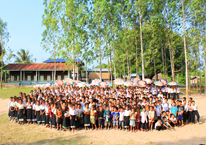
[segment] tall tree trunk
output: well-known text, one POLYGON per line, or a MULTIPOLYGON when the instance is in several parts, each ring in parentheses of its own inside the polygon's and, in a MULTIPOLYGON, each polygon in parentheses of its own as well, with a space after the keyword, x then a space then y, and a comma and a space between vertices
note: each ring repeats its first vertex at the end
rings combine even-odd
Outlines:
POLYGON ((123 65, 124 77, 124 81, 125 79, 125 74, 126 76, 125 71, 125 60, 123 58, 123 65))
POLYGON ((79 80, 79 66, 78 62, 79 58, 78 57, 78 53, 77 55, 77 80, 79 80))
MULTIPOLYGON (((196 64, 196 75, 197 79, 196 88, 196 93, 198 93, 198 65, 196 64)), ((197 53, 196 51, 195 56, 196 61, 197 63, 197 53)))
MULTIPOLYGON (((73 66, 73 80, 75 80, 75 60, 74 56, 75 58, 74 51, 74 36, 73 36, 72 47, 72 52, 73 66)), ((73 34, 73 32, 72 30, 72 36, 73 34)))
POLYGON ((54 49, 54 61, 55 65, 54 76, 53 75, 54 79, 53 77, 54 81, 55 84, 56 79, 56 52, 55 39, 54 32, 53 34, 53 43, 54 47, 53 45, 54 49))
MULTIPOLYGON (((107 56, 108 69, 108 75, 110 73, 109 66, 110 66, 109 61, 109 53, 107 56)), ((109 76, 108 81, 110 80, 111 76, 109 76)))
MULTIPOLYGON (((112 30, 112 37, 113 45, 112 43, 113 47, 113 57, 114 63, 113 61, 114 65, 114 76, 116 80, 116 69, 115 56, 116 58, 115 54, 114 41, 114 34, 113 29, 114 31, 113 26, 114 26, 113 19, 113 14, 111 14, 112 30)), ((113 0, 111 0, 111 9, 113 9, 113 0)))
POLYGON ((164 53, 165 51, 165 55, 163 56, 165 56, 164 61, 165 59, 165 64, 164 62, 165 66, 165 80, 167 77, 167 61, 166 63, 167 58, 165 58, 167 57, 166 52, 166 47, 164 53))
POLYGON ((3 38, 1 34, 1 45, 0 43, 1 47, 1 51, 0 55, 2 55, 1 66, 1 90, 2 88, 2 84, 3 70, 3 38))
POLYGON ((137 39, 136 34, 135 32, 135 36, 136 46, 136 76, 138 76, 138 62, 137 51, 138 53, 137 46, 137 39))
POLYGON ((162 58, 163 71, 164 77, 165 79, 165 71, 164 68, 165 70, 164 62, 164 58, 163 45, 161 41, 161 46, 162 58))
POLYGON ((154 58, 154 68, 155 80, 156 82, 158 79, 158 77, 156 72, 156 68, 155 57, 154 58))
POLYGON ((136 76, 138 76, 138 59, 137 55, 138 51, 137 48, 138 50, 137 46, 137 42, 136 31, 135 32, 135 38, 136 46, 135 44, 136 50, 136 76))
MULTIPOLYGON (((189 94, 191 97, 191 85, 190 76, 189 79, 189 94)), ((190 70, 191 66, 189 61, 189 65, 188 63, 189 67, 188 71, 189 77, 191 73, 190 70)))
POLYGON ((202 40, 203 38, 202 42, 204 53, 204 58, 205 72, 205 81, 204 88, 205 98, 206 96, 206 52, 205 48, 206 50, 204 40, 205 36, 205 32, 203 30, 203 26, 204 22, 201 26, 202 32, 202 40))
POLYGON ((119 77, 121 80, 122 76, 122 72, 121 61, 119 61, 119 77))
POLYGON ((86 83, 88 83, 88 77, 87 64, 87 58, 85 63, 86 71, 86 83))
MULTIPOLYGON (((86 57, 85 65, 86 69, 85 67, 86 71, 86 83, 88 83, 88 76, 87 63, 88 61, 86 57)), ((84 49, 86 53, 85 43, 83 40, 84 48, 84 49)))
POLYGON ((100 32, 99 21, 98 23, 98 27, 99 41, 99 57, 100 71, 100 81, 102 81, 102 72, 101 59, 101 43, 100 32))
POLYGON ((199 60, 199 71, 200 83, 200 96, 201 94, 201 86, 202 88, 201 83, 201 74, 200 61, 200 57, 199 60))
MULTIPOLYGON (((126 46, 126 51, 127 51, 127 68, 128 68, 128 77, 127 77, 127 81, 129 78, 130 74, 129 74, 129 59, 128 59, 128 50, 126 46)), ((126 45, 127 46, 127 45, 126 45)))
POLYGON ((170 58, 171 66, 172 80, 175 81, 175 73, 174 70, 175 72, 174 63, 174 58, 173 53, 172 40, 172 35, 171 37, 172 29, 170 22, 169 25, 171 30, 169 38, 168 37, 169 46, 170 58))
POLYGON ((113 76, 112 71, 113 73, 112 68, 112 60, 111 51, 110 54, 110 61, 111 73, 111 84, 113 80, 113 76))
POLYGON ((182 1, 182 5, 183 17, 183 28, 184 42, 184 47, 185 51, 184 49, 185 53, 185 64, 186 78, 186 96, 188 99, 188 73, 187 58, 187 48, 186 43, 185 28, 184 13, 184 0, 180 0, 182 1))
MULTIPOLYGON (((141 47, 141 51, 142 65, 142 79, 143 81, 145 77, 144 74, 145 74, 144 71, 144 62, 143 49, 143 43, 142 30, 142 20, 140 8, 139 9, 139 14, 140 28, 140 33, 141 47)), ((141 0, 137 0, 139 1, 141 0)))

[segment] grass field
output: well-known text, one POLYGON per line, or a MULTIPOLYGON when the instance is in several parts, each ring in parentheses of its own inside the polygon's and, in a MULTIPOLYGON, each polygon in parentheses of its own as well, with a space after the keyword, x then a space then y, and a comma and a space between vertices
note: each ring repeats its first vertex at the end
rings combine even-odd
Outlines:
POLYGON ((27 94, 30 93, 31 90, 33 90, 33 88, 2 88, 4 89, 0 89, 0 99, 3 99, 12 97, 16 95, 17 96, 19 96, 19 92, 22 92, 27 94))

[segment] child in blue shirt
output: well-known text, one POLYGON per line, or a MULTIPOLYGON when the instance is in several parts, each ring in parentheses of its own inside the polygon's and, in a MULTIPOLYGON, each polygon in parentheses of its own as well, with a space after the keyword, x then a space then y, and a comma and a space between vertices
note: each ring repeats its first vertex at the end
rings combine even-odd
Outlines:
POLYGON ((114 129, 113 124, 113 117, 115 113, 114 108, 114 106, 112 106, 110 110, 111 110, 111 119, 110 117, 111 125, 111 129, 113 127, 114 129))
POLYGON ((180 110, 178 113, 178 120, 180 126, 181 124, 182 128, 184 126, 183 119, 183 113, 184 111, 182 106, 181 105, 180 110))
POLYGON ((105 124, 105 129, 109 129, 109 128, 111 124, 110 121, 111 123, 111 111, 110 113, 109 108, 107 105, 105 112, 104 110, 105 124))
POLYGON ((114 107, 113 118, 113 127, 115 130, 118 129, 119 113, 117 107, 114 107))

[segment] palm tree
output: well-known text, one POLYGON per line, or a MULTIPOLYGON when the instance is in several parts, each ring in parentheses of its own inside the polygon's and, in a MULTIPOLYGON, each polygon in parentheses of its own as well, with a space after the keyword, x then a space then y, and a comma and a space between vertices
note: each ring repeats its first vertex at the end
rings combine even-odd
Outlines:
POLYGON ((33 55, 29 54, 29 51, 24 49, 20 49, 17 53, 17 55, 13 54, 15 55, 13 55, 16 60, 15 59, 15 63, 31 63, 36 62, 36 58, 32 59, 33 55))

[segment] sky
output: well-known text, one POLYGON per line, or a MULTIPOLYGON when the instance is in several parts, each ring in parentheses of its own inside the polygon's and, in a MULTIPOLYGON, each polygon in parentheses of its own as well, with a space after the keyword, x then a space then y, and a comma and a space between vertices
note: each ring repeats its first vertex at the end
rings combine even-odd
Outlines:
MULTIPOLYGON (((45 29, 45 28, 42 24, 42 16, 44 12, 43 0, 0 0, 0 16, 3 21, 8 23, 7 24, 8 32, 10 33, 10 37, 9 41, 7 45, 12 51, 13 49, 15 54, 16 54, 18 50, 23 49, 29 50, 29 53, 33 55, 33 58, 36 58, 36 63, 40 63, 49 58, 50 56, 49 52, 46 52, 41 46, 42 34, 45 29)), ((97 62, 92 62, 94 63, 88 66, 90 67, 98 65, 97 62)), ((14 62, 13 58, 9 63, 13 63, 14 62)))
POLYGON ((9 41, 7 45, 10 49, 14 50, 15 54, 18 50, 23 49, 29 50, 30 54, 33 54, 33 58, 37 58, 37 62, 41 62, 51 56, 50 55, 50 54, 45 52, 41 46, 40 45, 42 37, 41 33, 42 34, 45 28, 42 25, 42 16, 44 11, 43 0, 0 0, 0 16, 3 21, 8 23, 7 24, 8 32, 10 33, 10 37, 9 41))

